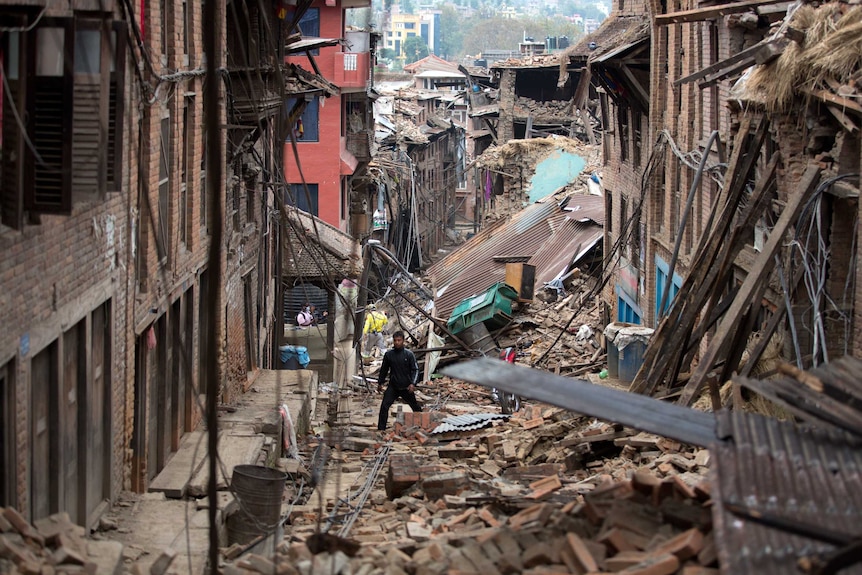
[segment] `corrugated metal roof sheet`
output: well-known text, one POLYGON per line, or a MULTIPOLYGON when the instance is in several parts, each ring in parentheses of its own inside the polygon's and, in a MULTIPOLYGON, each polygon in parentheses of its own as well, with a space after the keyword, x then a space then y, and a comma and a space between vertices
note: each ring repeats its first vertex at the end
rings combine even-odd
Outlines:
POLYGON ((467 414, 450 417, 443 420, 431 433, 436 434, 444 433, 454 431, 465 431, 479 429, 491 425, 494 420, 508 419, 511 416, 507 414, 487 413, 481 413, 477 414, 467 414))
MULTIPOLYGON (((480 293, 495 283, 505 280, 505 259, 523 258, 524 262, 534 257, 558 230, 574 227, 565 221, 573 217, 596 222, 597 226, 582 224, 595 229, 604 218, 604 199, 597 196, 573 195, 567 204, 567 208, 578 207, 574 212, 562 210, 556 202, 537 203, 529 206, 510 219, 486 229, 430 268, 428 272, 432 279, 438 294, 435 303, 439 317, 448 317, 459 302, 466 298, 480 293)), ((537 264, 536 276, 547 276, 545 265, 556 265, 556 260, 547 257, 537 264)), ((573 230, 567 229, 567 239, 561 239, 558 249, 575 248, 573 230)))
POLYGON ((562 275, 568 270, 572 263, 581 257, 590 249, 603 239, 603 228, 590 221, 583 223, 566 218, 562 225, 527 263, 536 266, 536 285, 541 285, 562 275))
MULTIPOLYGON (((800 572, 796 562, 805 557, 835 551, 835 545, 742 518, 729 511, 728 504, 740 505, 751 511, 808 525, 818 532, 835 531, 859 537, 862 518, 862 442, 853 436, 797 427, 791 424, 748 413, 724 412, 719 415, 718 433, 725 441, 712 448, 714 520, 715 540, 723 573, 769 575, 781 575, 800 572)), ((862 574, 862 563, 839 571, 843 574, 862 574)))

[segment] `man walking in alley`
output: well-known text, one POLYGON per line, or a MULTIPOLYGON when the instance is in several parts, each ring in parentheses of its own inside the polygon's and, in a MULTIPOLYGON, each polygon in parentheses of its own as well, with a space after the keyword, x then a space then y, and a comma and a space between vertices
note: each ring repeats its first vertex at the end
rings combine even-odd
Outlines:
POLYGON ((404 335, 402 331, 396 331, 393 335, 393 348, 385 353, 383 359, 378 381, 378 390, 379 392, 389 375, 389 384, 385 391, 379 414, 378 425, 378 431, 385 431, 388 422, 389 410, 398 397, 407 403, 414 412, 421 412, 422 409, 415 396, 415 386, 420 372, 413 352, 404 347, 404 335))
POLYGON ((371 304, 366 307, 367 311, 363 331, 365 338, 365 355, 371 355, 376 347, 382 354, 385 349, 385 345, 383 332, 388 322, 387 316, 381 311, 377 311, 375 304, 371 304))

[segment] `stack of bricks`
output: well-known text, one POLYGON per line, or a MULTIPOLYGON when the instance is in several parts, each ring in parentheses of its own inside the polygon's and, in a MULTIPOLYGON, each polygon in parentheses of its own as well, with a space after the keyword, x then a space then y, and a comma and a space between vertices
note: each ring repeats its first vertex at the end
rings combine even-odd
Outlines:
POLYGON ((420 444, 426 443, 431 432, 439 425, 439 421, 445 417, 445 415, 437 412, 407 412, 401 411, 397 415, 394 427, 395 434, 405 439, 414 439, 418 440, 420 444))
MULTIPOLYGON (((55 514, 30 524, 15 508, 0 508, 0 573, 31 575, 55 574, 60 575, 95 574, 109 572, 119 572, 122 555, 122 544, 114 542, 86 540, 86 529, 72 523, 67 513, 55 514)), ((150 571, 156 575, 161 575, 169 565, 169 560, 163 569, 150 571)))
MULTIPOLYGON (((232 567, 225 573, 253 573, 276 572, 291 575, 335 567, 334 573, 445 575, 511 575, 521 573, 536 575, 617 573, 625 575, 718 575, 716 548, 713 541, 708 486, 693 488, 673 479, 663 479, 641 472, 624 481, 615 481, 608 477, 580 503, 526 502, 520 511, 509 516, 506 507, 492 504, 477 507, 463 497, 445 496, 432 502, 406 497, 402 498, 404 522, 392 517, 393 528, 399 537, 388 542, 364 546, 352 556, 336 551, 314 555, 302 543, 282 544, 275 558, 266 564, 271 571, 255 571, 250 560, 232 567)), ((418 469, 416 462, 398 458, 405 468, 418 469)))

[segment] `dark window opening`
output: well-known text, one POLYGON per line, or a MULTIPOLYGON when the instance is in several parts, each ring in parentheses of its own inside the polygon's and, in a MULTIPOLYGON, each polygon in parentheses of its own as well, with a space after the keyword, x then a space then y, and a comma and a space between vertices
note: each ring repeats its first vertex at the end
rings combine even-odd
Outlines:
MULTIPOLYGON (((302 38, 316 38, 320 37, 320 8, 309 8, 298 23, 302 38)), ((319 49, 310 50, 311 55, 319 55, 319 49)))
POLYGON ((626 105, 620 105, 617 109, 617 119, 619 135, 620 151, 620 160, 623 162, 627 161, 629 148, 629 121, 628 117, 629 109, 626 105))
POLYGON ((157 248, 160 262, 165 262, 167 258, 169 233, 169 220, 171 149, 171 117, 162 118, 160 125, 159 173, 158 198, 159 228, 157 238, 157 248))
POLYGON ((301 210, 316 216, 319 215, 318 206, 318 184, 307 184, 308 192, 306 195, 305 187, 301 184, 289 184, 285 200, 285 204, 295 206, 301 210))
POLYGON ((518 71, 515 78, 515 92, 516 96, 527 98, 538 101, 570 101, 574 95, 574 81, 571 75, 562 88, 558 87, 558 71, 538 70, 529 69, 518 71))
MULTIPOLYGON (((318 98, 314 98, 306 102, 304 110, 293 126, 293 134, 298 142, 315 142, 319 141, 319 102, 318 98)), ((291 111, 296 103, 296 99, 291 98, 287 100, 286 109, 291 111)), ((288 136, 287 142, 290 142, 290 137, 288 136)))

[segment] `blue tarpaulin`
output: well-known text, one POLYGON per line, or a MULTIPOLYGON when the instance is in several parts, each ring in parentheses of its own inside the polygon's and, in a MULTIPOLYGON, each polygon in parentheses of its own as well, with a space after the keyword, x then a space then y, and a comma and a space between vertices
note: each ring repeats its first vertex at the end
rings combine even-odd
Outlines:
POLYGON ((287 364, 292 363, 292 360, 300 365, 304 368, 310 363, 310 358, 308 352, 307 347, 301 346, 285 345, 279 347, 281 362, 287 364))

